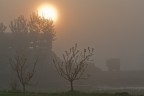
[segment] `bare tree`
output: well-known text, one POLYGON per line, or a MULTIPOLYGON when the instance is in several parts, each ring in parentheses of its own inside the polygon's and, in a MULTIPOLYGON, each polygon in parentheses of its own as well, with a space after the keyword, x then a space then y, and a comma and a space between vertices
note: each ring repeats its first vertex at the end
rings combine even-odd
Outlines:
POLYGON ((6 32, 5 31, 7 27, 2 23, 0 23, 0 33, 6 32))
POLYGON ((83 51, 78 50, 77 45, 76 43, 75 46, 71 48, 70 49, 69 51, 65 51, 64 55, 63 53, 63 57, 62 61, 57 59, 56 56, 53 60, 54 64, 55 64, 55 68, 56 68, 60 76, 64 78, 65 79, 70 82, 70 91, 74 91, 73 82, 76 80, 85 79, 88 77, 83 77, 84 74, 89 62, 92 62, 92 60, 90 60, 91 56, 93 55, 94 49, 89 47, 87 49, 81 50, 83 51))
POLYGON ((36 59, 32 66, 31 67, 29 63, 29 66, 27 62, 28 61, 27 57, 24 55, 17 55, 13 58, 9 58, 11 59, 9 60, 12 68, 16 73, 16 75, 19 81, 22 86, 24 95, 26 90, 26 85, 30 85, 30 82, 31 80, 34 76, 35 72, 38 59, 39 58, 36 59))

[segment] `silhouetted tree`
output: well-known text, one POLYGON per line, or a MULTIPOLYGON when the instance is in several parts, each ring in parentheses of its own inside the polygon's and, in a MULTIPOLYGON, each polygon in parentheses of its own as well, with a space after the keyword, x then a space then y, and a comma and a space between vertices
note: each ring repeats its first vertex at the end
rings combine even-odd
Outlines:
POLYGON ((5 31, 7 27, 2 23, 0 23, 0 33, 6 32, 5 31))
POLYGON ((32 32, 45 33, 51 33, 51 35, 55 35, 54 30, 53 20, 49 19, 46 19, 40 16, 36 13, 32 13, 34 14, 31 14, 29 24, 28 22, 29 27, 29 31, 32 32))
POLYGON ((38 45, 42 47, 44 47, 51 48, 52 46, 52 41, 54 40, 55 34, 53 22, 54 21, 50 19, 46 19, 42 17, 38 16, 38 15, 37 13, 33 13, 30 17, 29 23, 28 23, 30 35, 35 37, 31 37, 31 41, 33 42, 34 47, 38 45), (35 38, 39 38, 39 40, 35 40, 35 38))
POLYGON ((15 33, 27 33, 28 31, 27 20, 23 17, 25 16, 19 16, 18 18, 12 21, 11 21, 9 26, 12 32, 15 33))
POLYGON ((11 44, 12 45, 10 45, 14 51, 20 51, 29 47, 28 31, 27 18, 26 20, 24 16, 19 16, 18 18, 10 22, 9 26, 12 33, 10 34, 11 36, 11 42, 10 40, 11 44))
MULTIPOLYGON (((7 41, 5 34, 6 28, 7 28, 1 21, 0 26, 0 46, 1 44, 0 50, 3 50, 7 48, 5 48, 7 44, 6 40, 7 41)), ((0 53, 1 53, 1 52, 0 51, 0 53)))
POLYGON ((16 75, 19 81, 22 86, 23 90, 24 95, 25 94, 26 86, 26 85, 30 85, 30 82, 32 78, 33 78, 36 71, 36 67, 38 59, 38 58, 34 61, 33 66, 28 65, 28 58, 24 55, 17 55, 13 58, 9 58, 11 59, 9 60, 12 68, 14 72, 15 70, 16 74, 16 75))
POLYGON ((93 54, 94 49, 89 47, 87 48, 89 49, 83 49, 85 50, 81 51, 77 48, 77 44, 75 44, 75 46, 71 48, 70 49, 69 51, 65 51, 65 53, 63 55, 63 59, 62 61, 57 59, 58 58, 54 58, 53 63, 54 61, 55 67, 57 70, 60 76, 64 78, 65 79, 70 82, 70 90, 72 91, 74 90, 73 83, 75 80, 86 79, 84 76, 83 78, 83 76, 88 65, 92 60, 90 60, 90 59, 93 54))
POLYGON ((54 40, 55 34, 53 22, 51 19, 46 19, 42 17, 38 16, 38 14, 37 13, 33 13, 32 15, 31 13, 29 20, 25 19, 25 17, 24 16, 20 16, 16 19, 12 21, 11 21, 9 26, 12 33, 11 36, 12 36, 11 43, 12 48, 16 50, 13 51, 20 50, 21 52, 21 49, 28 49, 30 48, 34 50, 37 49, 52 49, 52 41, 54 40))

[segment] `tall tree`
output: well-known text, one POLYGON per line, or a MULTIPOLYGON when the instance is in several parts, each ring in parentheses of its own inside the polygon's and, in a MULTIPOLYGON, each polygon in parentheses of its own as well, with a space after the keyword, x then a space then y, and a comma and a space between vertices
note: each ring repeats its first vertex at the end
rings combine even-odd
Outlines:
POLYGON ((20 16, 16 19, 12 21, 11 21, 9 26, 12 33, 12 38, 11 42, 12 42, 11 44, 12 48, 18 51, 19 50, 23 49, 21 50, 26 49, 32 48, 33 50, 36 49, 52 49, 52 41, 54 40, 55 34, 53 22, 51 19, 46 19, 42 17, 40 17, 37 13, 33 13, 32 15, 31 13, 29 20, 27 20, 24 16, 20 16))
POLYGON ((7 27, 2 23, 0 23, 0 33, 6 32, 5 31, 7 27))
POLYGON ((11 31, 14 33, 27 33, 28 32, 27 21, 24 16, 20 15, 22 16, 20 16, 16 19, 12 21, 11 21, 9 26, 11 31))
POLYGON ((14 20, 11 21, 9 25, 10 29, 12 33, 10 34, 11 36, 11 42, 10 40, 11 44, 12 45, 10 45, 14 51, 21 51, 28 48, 29 46, 28 31, 27 19, 25 19, 25 17, 21 15, 22 16, 20 16, 14 20))
POLYGON ((89 63, 93 61, 90 59, 93 54, 94 50, 93 48, 88 47, 88 48, 81 51, 77 48, 77 44, 75 44, 75 46, 71 48, 69 49, 71 50, 65 51, 65 53, 63 55, 63 59, 61 60, 59 60, 55 57, 53 60, 53 61, 55 65, 55 69, 56 67, 57 71, 61 77, 62 77, 68 81, 69 81, 70 85, 70 91, 74 91, 73 82, 77 80, 83 79, 87 79, 84 77, 83 77, 89 63))
POLYGON ((37 13, 33 13, 30 17, 29 23, 28 23, 30 35, 35 36, 33 39, 31 36, 31 39, 34 45, 37 46, 35 45, 40 45, 41 47, 52 48, 52 41, 53 41, 55 36, 55 32, 53 22, 51 19, 46 19, 42 17, 38 16, 38 15, 37 13), (39 42, 38 40, 35 40, 35 38, 39 38, 39 42))

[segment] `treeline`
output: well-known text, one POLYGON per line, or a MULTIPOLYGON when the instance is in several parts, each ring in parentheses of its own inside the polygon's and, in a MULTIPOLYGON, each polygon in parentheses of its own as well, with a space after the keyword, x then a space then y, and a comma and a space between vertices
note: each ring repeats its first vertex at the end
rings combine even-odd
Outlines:
POLYGON ((4 53, 8 51, 9 50, 17 51, 20 50, 34 50, 47 49, 51 50, 52 48, 52 41, 53 41, 55 36, 55 32, 53 22, 52 20, 48 20, 40 17, 35 13, 33 13, 30 17, 28 21, 24 16, 20 16, 16 19, 10 22, 9 26, 10 32, 6 32, 6 29, 9 28, 2 23, 0 23, 0 46, 1 44, 0 50, 4 50, 2 51, 0 51, 0 52, 4 52, 4 53))

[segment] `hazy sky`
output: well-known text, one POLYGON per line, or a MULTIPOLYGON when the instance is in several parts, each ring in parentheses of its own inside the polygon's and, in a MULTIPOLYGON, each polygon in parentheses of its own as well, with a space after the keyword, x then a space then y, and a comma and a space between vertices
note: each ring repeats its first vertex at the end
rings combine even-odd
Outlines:
POLYGON ((45 2, 50 3, 56 6, 58 10, 59 14, 58 21, 55 25, 56 31, 57 32, 56 39, 54 42, 53 50, 60 56, 65 50, 73 46, 76 42, 82 48, 90 46, 95 48, 95 55, 94 57, 96 66, 101 68, 105 68, 105 60, 109 58, 121 58, 122 69, 144 69, 144 32, 144 0, 0 0, 0 21, 6 24, 18 16, 22 14, 28 16, 31 12, 36 10, 37 7, 45 2))

